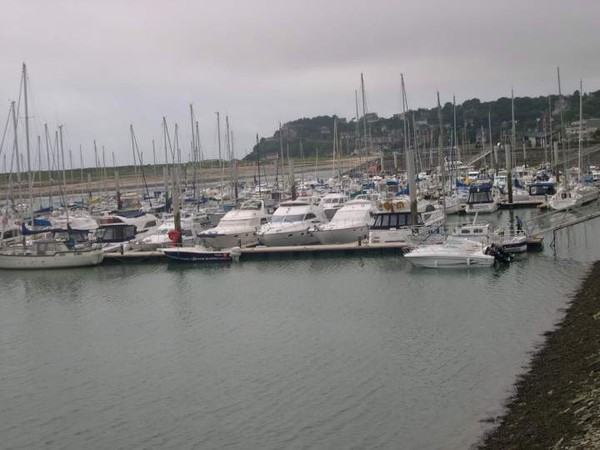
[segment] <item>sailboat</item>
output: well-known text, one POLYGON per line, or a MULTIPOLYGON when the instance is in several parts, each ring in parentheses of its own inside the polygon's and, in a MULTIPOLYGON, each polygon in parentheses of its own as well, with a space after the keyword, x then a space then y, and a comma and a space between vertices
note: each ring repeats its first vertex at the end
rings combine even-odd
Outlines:
MULTIPOLYGON (((581 178, 581 160, 582 134, 583 112, 582 100, 583 96, 582 83, 580 80, 580 97, 579 137, 579 170, 580 176, 576 183, 571 186, 566 178, 566 170, 565 173, 565 178, 562 183, 557 189, 556 193, 548 199, 548 205, 552 210, 562 211, 578 207, 598 199, 599 194, 599 190, 596 186, 584 184, 581 178)), ((559 94, 562 98, 560 86, 560 75, 558 71, 559 94)), ((559 101, 559 106, 562 108, 562 101, 559 101)), ((564 129, 561 123, 561 130, 564 129)), ((561 118, 562 116, 562 109, 561 110, 561 118)), ((565 154, 563 157, 566 160, 565 154)))
MULTIPOLYGON (((78 244, 68 239, 48 238, 27 240, 26 236, 35 234, 22 223, 22 230, 23 238, 20 244, 0 248, 0 269, 31 269, 68 268, 99 265, 105 256, 101 249, 90 243, 78 244)), ((29 205, 33 215, 32 180, 30 160, 28 111, 27 96, 27 78, 26 65, 23 63, 22 77, 24 97, 26 142, 29 179, 29 205)), ((63 163, 63 182, 65 177, 64 168, 64 151, 61 138, 61 147, 63 163)), ((17 130, 15 121, 15 142, 17 130)))

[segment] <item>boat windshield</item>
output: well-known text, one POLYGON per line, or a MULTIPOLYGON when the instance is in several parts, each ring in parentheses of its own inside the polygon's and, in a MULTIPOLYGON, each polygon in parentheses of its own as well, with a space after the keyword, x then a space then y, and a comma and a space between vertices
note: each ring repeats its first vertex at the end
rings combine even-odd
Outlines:
POLYGON ((493 202, 493 199, 492 199, 489 191, 484 191, 482 192, 472 192, 469 194, 469 198, 467 202, 468 203, 489 203, 493 202))
POLYGON ((299 222, 304 220, 305 216, 304 214, 298 214, 296 215, 273 215, 271 219, 272 224, 273 223, 282 223, 299 222))

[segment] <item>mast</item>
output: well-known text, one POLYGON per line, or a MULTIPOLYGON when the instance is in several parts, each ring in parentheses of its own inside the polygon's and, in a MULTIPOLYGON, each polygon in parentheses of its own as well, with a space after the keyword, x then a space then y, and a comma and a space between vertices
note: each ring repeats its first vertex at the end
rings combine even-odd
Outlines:
POLYGON ((439 136, 438 145, 438 159, 440 168, 441 176, 441 188, 442 202, 444 217, 446 217, 446 203, 445 199, 446 195, 445 189, 446 185, 445 184, 446 180, 445 173, 445 161, 443 153, 444 137, 444 131, 442 113, 439 91, 437 93, 437 102, 438 110, 437 112, 440 132, 439 136))
POLYGON ((221 142, 220 119, 220 113, 216 111, 217 123, 217 130, 218 146, 218 150, 219 162, 221 170, 220 189, 220 202, 223 203, 223 197, 224 191, 223 193, 224 173, 224 167, 222 157, 221 146, 221 142))
POLYGON ((52 167, 50 157, 50 141, 48 129, 48 125, 44 124, 45 135, 46 145, 47 160, 48 166, 48 170, 49 192, 49 201, 51 208, 53 205, 53 186, 52 171, 52 167))
POLYGON ((279 138, 280 150, 278 158, 278 165, 276 162, 276 175, 275 182, 277 187, 280 191, 284 191, 283 175, 284 171, 283 150, 282 131, 281 127, 281 123, 279 122, 278 130, 279 132, 279 138), (281 169, 281 187, 279 184, 279 172, 281 169))
POLYGON ((458 150, 457 128, 456 107, 455 95, 453 95, 453 140, 452 147, 451 159, 455 159, 453 157, 455 157, 457 162, 460 161, 460 154, 458 150))
POLYGON ((507 186, 508 190, 508 203, 511 204, 513 203, 513 193, 512 170, 512 154, 515 150, 516 142, 516 133, 514 111, 514 92, 512 87, 511 89, 511 119, 512 127, 511 144, 509 150, 506 151, 507 186))
POLYGON ((411 222, 412 226, 417 225, 417 202, 416 191, 415 172, 414 149, 408 145, 407 103, 405 85, 403 75, 401 73, 402 102, 403 106, 404 128, 404 135, 406 150, 406 154, 407 174, 409 187, 411 222))
POLYGON ((365 151, 367 148, 367 124, 366 119, 367 121, 366 114, 367 110, 366 103, 366 97, 363 72, 362 74, 361 72, 361 89, 362 103, 363 125, 363 131, 364 145, 365 151))
POLYGON ((579 107, 579 116, 578 145, 578 156, 579 178, 579 182, 582 183, 582 148, 583 126, 583 116, 582 101, 583 95, 582 80, 580 80, 580 89, 579 94, 580 98, 579 107))
POLYGON ((355 98, 356 118, 356 122, 355 133, 356 137, 355 140, 356 144, 356 149, 358 153, 359 159, 359 168, 362 164, 362 153, 360 150, 360 136, 359 115, 359 111, 358 94, 356 90, 355 91, 355 98))
POLYGON ((15 101, 11 101, 11 108, 13 121, 14 135, 14 153, 16 157, 17 175, 17 179, 19 194, 19 198, 21 204, 22 202, 21 174, 20 156, 18 142, 18 129, 16 113, 16 106, 15 101))
POLYGON ((27 76, 26 66, 23 62, 23 82, 24 96, 25 118, 26 145, 27 161, 28 170, 29 198, 30 205, 31 211, 31 223, 33 227, 34 212, 33 211, 33 177, 31 165, 30 145, 29 126, 28 103, 27 76))
POLYGON ((260 150, 258 134, 256 134, 256 138, 257 158, 258 180, 259 198, 262 198, 261 193, 261 179, 260 158, 260 150))
POLYGON ((64 156, 63 133, 63 125, 59 125, 60 146, 62 163, 63 183, 63 187, 65 191, 64 199, 66 216, 67 223, 67 227, 69 227, 69 212, 67 196, 66 185, 66 181, 65 160, 64 156))
MULTIPOLYGON (((564 134, 563 109, 563 103, 562 96, 560 74, 560 70, 557 66, 557 76, 559 96, 559 101, 560 123, 560 136, 564 169, 564 176, 565 186, 567 186, 567 167, 566 154, 564 144, 565 137, 564 134)), ((557 172, 557 182, 559 182, 558 171, 557 172)))
POLYGON ((193 174, 192 178, 193 190, 193 197, 196 201, 196 192, 197 160, 197 155, 196 138, 194 128, 194 120, 195 122, 193 107, 192 103, 190 103, 190 118, 192 137, 191 144, 192 160, 193 174))

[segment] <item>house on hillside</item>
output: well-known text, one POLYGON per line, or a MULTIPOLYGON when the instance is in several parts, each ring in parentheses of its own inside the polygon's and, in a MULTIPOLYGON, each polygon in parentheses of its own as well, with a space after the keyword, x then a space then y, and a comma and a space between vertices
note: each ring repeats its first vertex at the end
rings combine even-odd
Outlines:
MULTIPOLYGON (((582 119, 581 125, 582 139, 586 140, 591 138, 600 128, 600 118, 592 118, 588 119, 582 119)), ((580 128, 580 121, 573 121, 565 130, 566 135, 572 140, 577 140, 579 136, 580 128)))

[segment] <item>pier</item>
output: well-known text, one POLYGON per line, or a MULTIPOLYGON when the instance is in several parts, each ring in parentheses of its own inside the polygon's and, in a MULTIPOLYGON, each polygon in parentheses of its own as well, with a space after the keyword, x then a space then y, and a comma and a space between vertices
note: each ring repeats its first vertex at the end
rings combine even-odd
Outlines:
MULTIPOLYGON (((317 245, 274 247, 261 246, 242 248, 240 258, 243 260, 255 260, 277 258, 283 258, 303 256, 339 255, 392 254, 402 254, 404 249, 411 247, 411 244, 404 242, 400 243, 363 244, 359 245, 358 243, 327 245, 317 245)), ((170 260, 159 251, 124 251, 105 254, 104 261, 109 262, 135 263, 149 261, 166 261, 170 260)))

